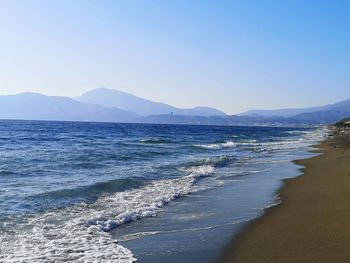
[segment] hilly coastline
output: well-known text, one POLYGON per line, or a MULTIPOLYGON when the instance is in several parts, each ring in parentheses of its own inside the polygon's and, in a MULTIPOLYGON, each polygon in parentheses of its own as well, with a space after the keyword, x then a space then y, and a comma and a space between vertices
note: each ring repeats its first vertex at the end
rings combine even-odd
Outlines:
POLYGON ((341 102, 318 107, 298 109, 264 110, 252 110, 236 115, 228 115, 222 111, 214 108, 202 106, 186 109, 178 108, 164 103, 156 102, 146 99, 138 97, 132 94, 116 90, 104 88, 100 88, 87 92, 78 97, 74 98, 55 96, 48 96, 36 93, 23 93, 15 95, 0 96, 0 119, 46 120, 73 121, 114 122, 139 123, 170 124, 209 125, 278 126, 307 126, 324 125, 333 123, 343 118, 350 116, 350 100, 346 100, 341 102))
POLYGON ((146 99, 138 97, 132 94, 112 89, 102 88, 98 88, 91 91, 87 92, 78 97, 74 99, 84 103, 90 103, 95 104, 106 107, 114 107, 119 108, 125 110, 134 112, 141 116, 157 115, 166 114, 172 114, 190 116, 227 116, 224 112, 213 108, 207 107, 196 107, 188 109, 181 109, 164 103, 156 102, 146 99))

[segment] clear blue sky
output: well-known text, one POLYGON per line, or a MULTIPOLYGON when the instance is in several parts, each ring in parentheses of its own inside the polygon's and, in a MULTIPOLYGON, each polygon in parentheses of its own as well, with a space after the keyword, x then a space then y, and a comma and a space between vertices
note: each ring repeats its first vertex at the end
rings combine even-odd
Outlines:
POLYGON ((204 105, 216 107, 232 114, 254 108, 270 108, 312 106, 350 98, 350 1, 323 0, 257 1, 243 0, 239 1, 167 0, 159 1, 135 0, 113 1, 64 0, 48 1, 0 0, 0 94, 13 94, 25 91, 32 91, 52 95, 76 96, 87 90, 102 86, 130 92, 143 97, 181 107, 204 105))

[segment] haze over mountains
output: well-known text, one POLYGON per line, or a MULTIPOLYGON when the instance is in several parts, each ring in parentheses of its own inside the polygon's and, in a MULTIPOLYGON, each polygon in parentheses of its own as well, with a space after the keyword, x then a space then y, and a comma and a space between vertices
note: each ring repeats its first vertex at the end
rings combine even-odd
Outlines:
POLYGON ((83 103, 79 102, 67 97, 51 96, 47 96, 40 94, 27 92, 29 93, 23 93, 16 95, 0 96, 0 119, 7 119, 38 120, 56 120, 79 121, 97 121, 120 122, 132 120, 139 116, 135 113, 126 111, 116 108, 109 108, 93 104, 83 103))
POLYGON ((156 102, 135 96, 131 94, 121 91, 103 88, 99 88, 85 93, 79 97, 73 98, 54 96, 48 96, 36 93, 23 93, 15 95, 0 96, 0 119, 45 120, 76 121, 121 122, 153 123, 172 124, 195 124, 218 125, 253 125, 276 126, 293 126, 320 125, 333 123, 343 118, 350 116, 350 100, 340 102, 323 106, 300 109, 262 110, 253 110, 242 113, 238 115, 228 115, 221 111, 210 107, 196 107, 189 109, 181 109, 164 103, 156 102))
POLYGON ((322 112, 333 110, 344 111, 350 111, 350 100, 345 100, 340 102, 339 102, 322 106, 305 108, 286 109, 268 110, 250 110, 246 112, 239 114, 241 116, 250 116, 255 115, 265 117, 273 117, 271 116, 280 117, 288 117, 295 116, 299 114, 309 113, 322 112))
POLYGON ((139 122, 143 116, 165 114, 172 115, 201 116, 205 117, 214 116, 227 116, 224 112, 208 107, 197 107, 190 109, 180 109, 167 104, 155 102, 134 96, 134 95, 115 90, 103 88, 99 88, 86 93, 75 99, 67 97, 51 96, 28 92, 15 95, 0 96, 0 119, 44 120, 79 121, 121 122, 139 122))
POLYGON ((116 90, 104 88, 99 88, 85 93, 79 97, 75 98, 78 101, 87 103, 91 103, 107 107, 116 107, 124 110, 131 111, 135 112, 141 116, 156 115, 161 114, 168 114, 202 116, 222 116, 226 115, 225 113, 216 109, 208 107, 197 107, 189 109, 180 109, 164 103, 155 102, 142 98, 136 96, 128 93, 116 90))

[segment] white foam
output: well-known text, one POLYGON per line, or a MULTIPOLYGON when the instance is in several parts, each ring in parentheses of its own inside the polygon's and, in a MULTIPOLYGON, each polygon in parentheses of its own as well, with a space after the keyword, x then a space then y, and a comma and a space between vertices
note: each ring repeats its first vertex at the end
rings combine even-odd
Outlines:
MULTIPOLYGON (((131 251, 117 243, 111 236, 108 231, 122 224, 145 217, 154 216, 162 209, 164 205, 178 197, 196 191, 195 182, 199 177, 214 174, 214 165, 205 164, 205 165, 188 168, 186 176, 174 179, 155 181, 141 188, 101 197, 95 203, 75 206, 46 213, 24 219, 22 223, 16 222, 15 228, 10 222, 7 230, 0 230, 0 262, 113 262, 128 263, 136 260, 131 251)), ((283 144, 287 149, 306 143, 298 140, 296 141, 273 142, 262 144, 270 148, 280 149, 283 144)), ((228 147, 237 147, 234 142, 229 141, 224 143, 200 145, 198 146, 209 149, 220 149, 228 147)), ((303 136, 306 140, 308 145, 313 141, 318 140, 323 132, 319 132, 318 136, 310 133, 303 136)), ((258 146, 263 146, 253 142, 246 142, 258 146)))
POLYGON ((197 176, 195 177, 201 176, 205 176, 213 174, 215 170, 214 166, 210 165, 203 165, 201 166, 196 166, 190 167, 186 169, 185 170, 185 171, 193 176, 197 176))
POLYGON ((174 179, 155 181, 139 189, 132 190, 101 197, 95 203, 75 206, 46 213, 29 218, 15 229, 15 232, 3 231, 0 236, 0 262, 7 262, 118 262, 123 263, 136 261, 131 251, 120 245, 113 239, 108 231, 122 224, 146 217, 154 216, 161 210, 164 205, 178 197, 190 193, 197 178, 214 173, 214 167, 207 165, 196 167, 190 168, 186 176, 174 179))
POLYGON ((236 147, 237 144, 235 142, 231 141, 227 141, 223 143, 201 144, 198 144, 193 146, 205 149, 209 149, 216 150, 225 148, 229 148, 236 147))
MULTIPOLYGON (((127 263, 136 261, 131 251, 119 244, 111 238, 110 234, 99 230, 99 226, 87 226, 82 223, 83 219, 78 216, 75 218, 73 212, 64 211, 64 214, 52 213, 48 213, 41 216, 32 218, 17 228, 14 233, 2 233, 0 240, 0 261, 3 262, 112 262, 127 263)), ((81 212, 76 211, 77 215, 81 215, 81 212)))
POLYGON ((266 151, 283 150, 292 150, 297 149, 302 147, 311 146, 309 145, 318 141, 322 138, 320 134, 319 133, 315 133, 311 134, 310 132, 304 132, 302 137, 300 138, 295 138, 287 139, 279 141, 265 142, 246 142, 238 143, 238 145, 246 146, 250 146, 254 149, 258 150, 259 151, 263 151, 268 150, 266 151))

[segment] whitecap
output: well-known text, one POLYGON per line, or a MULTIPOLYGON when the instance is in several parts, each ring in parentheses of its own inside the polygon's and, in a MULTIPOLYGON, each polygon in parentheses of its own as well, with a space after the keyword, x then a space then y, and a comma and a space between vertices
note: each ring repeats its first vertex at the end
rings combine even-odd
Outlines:
POLYGON ((216 150, 217 150, 225 148, 229 148, 236 147, 237 145, 235 142, 231 141, 227 141, 223 143, 201 144, 197 144, 193 146, 196 147, 205 149, 216 150))
POLYGON ((163 206, 178 197, 186 195, 193 191, 193 186, 197 178, 214 173, 214 167, 209 165, 189 168, 185 177, 155 181, 141 188, 104 196, 99 198, 95 203, 78 205, 34 216, 28 218, 14 230, 2 230, 0 237, 0 262, 100 262, 98 261, 128 263, 136 260, 131 251, 117 243, 108 232, 122 224, 148 217, 156 216, 163 206))

